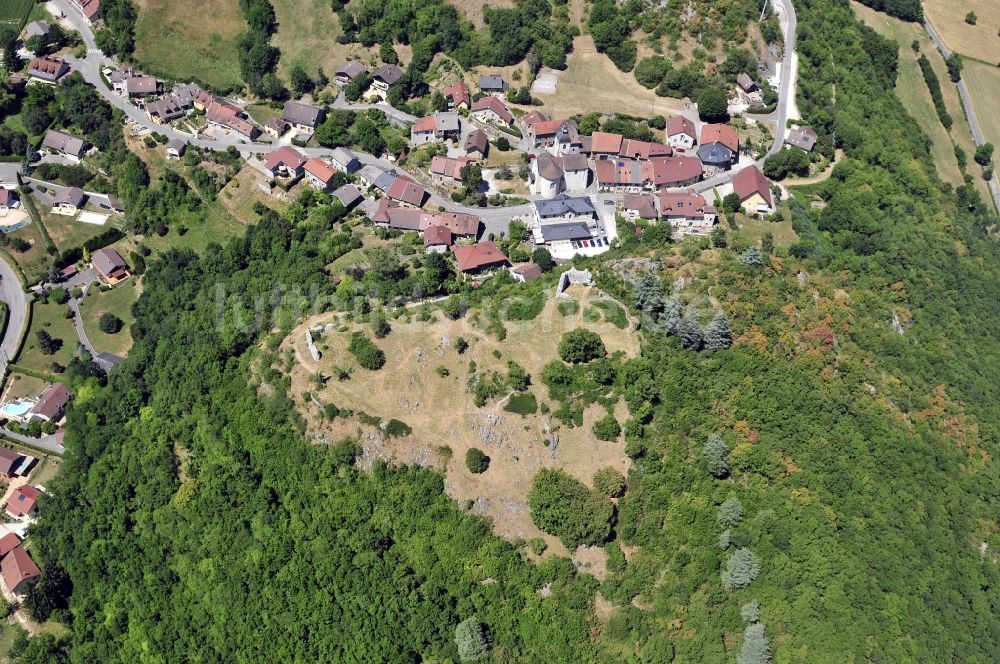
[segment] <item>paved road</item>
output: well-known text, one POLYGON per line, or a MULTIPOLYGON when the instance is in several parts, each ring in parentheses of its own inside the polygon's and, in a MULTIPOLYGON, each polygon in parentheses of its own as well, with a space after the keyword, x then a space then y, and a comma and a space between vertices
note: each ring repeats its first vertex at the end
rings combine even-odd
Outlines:
POLYGON ((3 339, 0 343, 0 375, 5 375, 10 360, 16 355, 18 343, 26 324, 28 303, 31 296, 25 293, 19 280, 13 268, 4 257, 0 256, 0 298, 7 304, 9 311, 7 327, 3 339))
MULTIPOLYGON (((974 140, 977 146, 984 144, 986 141, 978 121, 971 98, 964 83, 961 78, 956 84, 961 98, 963 107, 973 135, 974 140)), ((929 36, 946 60, 950 57, 951 53, 944 42, 936 32, 929 20, 925 18, 924 27, 929 36)), ((993 176, 988 182, 989 188, 993 198, 997 211, 1000 212, 1000 180, 995 172, 993 176)))
POLYGON ((63 444, 59 442, 59 437, 55 435, 44 435, 39 438, 32 438, 5 428, 0 430, 3 436, 7 437, 27 445, 43 449, 58 455, 63 454, 64 450, 63 444))

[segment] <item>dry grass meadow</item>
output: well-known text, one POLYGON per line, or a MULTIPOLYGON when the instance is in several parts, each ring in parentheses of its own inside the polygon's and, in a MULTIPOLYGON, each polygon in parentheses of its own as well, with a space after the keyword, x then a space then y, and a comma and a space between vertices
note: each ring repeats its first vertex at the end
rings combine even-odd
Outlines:
POLYGON ((585 35, 574 39, 573 52, 567 57, 567 70, 559 73, 556 93, 552 95, 537 95, 544 103, 541 109, 555 117, 568 117, 577 113, 604 112, 621 112, 644 117, 658 115, 673 116, 684 110, 684 101, 656 96, 655 92, 641 86, 635 79, 632 73, 619 71, 607 56, 596 52, 592 37, 585 35))
MULTIPOLYGON (((619 351, 630 357, 639 353, 639 336, 630 331, 583 314, 594 309, 587 304, 599 297, 595 289, 573 286, 571 292, 580 305, 575 315, 560 315, 550 290, 544 309, 532 322, 505 322, 508 334, 503 342, 486 333, 474 314, 458 321, 445 320, 439 313, 429 322, 394 320, 390 335, 374 342, 386 353, 386 365, 375 373, 359 367, 346 349, 351 331, 364 328, 353 322, 338 322, 339 329, 327 331, 316 343, 322 355, 319 362, 313 362, 305 343, 306 328, 339 320, 337 314, 321 314, 296 328, 281 347, 293 356, 292 393, 309 426, 310 435, 318 441, 334 442, 348 436, 359 439, 365 451, 361 465, 366 468, 375 457, 398 463, 414 463, 446 469, 446 492, 461 504, 473 500, 473 511, 491 519, 497 533, 510 539, 544 537, 553 553, 567 553, 557 538, 543 534, 532 524, 526 498, 534 474, 542 467, 560 467, 589 485, 597 469, 611 465, 626 473, 629 463, 622 442, 599 442, 590 430, 594 422, 605 414, 602 407, 594 405, 585 411, 583 427, 570 428, 542 413, 524 416, 505 411, 506 395, 477 408, 467 387, 470 361, 476 363, 478 372, 506 372, 509 359, 521 364, 532 376, 531 393, 542 403, 553 404, 539 378, 543 365, 558 357, 557 346, 563 332, 582 326, 600 333, 610 354, 619 351), (386 421, 395 418, 412 427, 412 434, 401 438, 388 437, 377 427, 363 425, 357 416, 358 410, 386 421), (319 418, 319 406, 304 397, 307 392, 326 403, 354 410, 356 416, 327 422, 319 418), (469 447, 478 447, 491 457, 490 469, 480 475, 470 474, 463 460, 469 447), (314 378, 317 372, 330 376, 335 366, 353 370, 350 379, 340 382, 332 377, 318 390, 314 378), (460 335, 471 344, 462 356, 452 346, 460 335), (558 435, 558 444, 551 451, 544 442, 548 429, 558 435), (439 450, 443 445, 451 449, 450 459, 439 450), (437 373, 440 366, 448 370, 446 377, 437 373)), ((624 420, 627 410, 621 401, 615 409, 620 422, 624 420)))
POLYGON ((1000 62, 1000 3, 995 0, 923 0, 923 12, 949 49, 978 60, 995 65, 1000 62), (965 17, 971 11, 977 15, 976 25, 970 25, 965 22, 965 17))
POLYGON ((287 83, 291 68, 297 64, 302 65, 310 75, 315 75, 320 67, 332 80, 336 68, 348 58, 361 60, 371 68, 378 67, 377 50, 356 44, 343 45, 337 42, 337 37, 341 34, 339 21, 328 0, 274 0, 273 5, 278 25, 277 31, 272 38, 272 44, 281 50, 279 73, 287 83))
POLYGON ((963 71, 963 78, 970 94, 977 119, 986 141, 996 145, 1000 145, 1000 68, 992 65, 966 59, 963 71))
POLYGON ((140 12, 136 27, 136 60, 150 74, 183 80, 195 78, 207 84, 222 88, 241 86, 236 39, 246 28, 246 24, 236 0, 138 0, 140 12))
MULTIPOLYGON (((923 130, 932 140, 931 155, 942 179, 954 185, 961 185, 963 180, 954 151, 954 144, 959 145, 967 153, 970 172, 977 171, 972 160, 975 144, 961 104, 956 86, 950 81, 943 59, 920 24, 904 22, 855 2, 851 2, 854 12, 868 25, 884 36, 894 40, 900 45, 896 93, 909 114, 914 117, 923 130), (946 131, 936 114, 930 94, 917 61, 919 54, 915 53, 910 46, 915 39, 919 43, 921 53, 929 59, 940 82, 942 93, 949 113, 954 121, 950 132, 946 131)), ((979 177, 973 178, 981 195, 988 200, 989 192, 985 182, 979 177)), ((966 62, 966 70, 974 63, 966 62)))

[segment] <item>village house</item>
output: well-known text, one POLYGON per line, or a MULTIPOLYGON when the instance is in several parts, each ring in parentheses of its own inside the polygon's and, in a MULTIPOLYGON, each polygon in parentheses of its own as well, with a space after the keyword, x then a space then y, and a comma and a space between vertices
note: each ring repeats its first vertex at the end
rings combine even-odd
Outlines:
POLYGON ((176 138, 169 141, 166 146, 166 155, 168 159, 180 159, 185 153, 187 146, 187 140, 176 138))
POLYGON ((72 0, 73 4, 77 6, 83 15, 90 23, 94 23, 99 18, 100 0, 72 0))
POLYGON ((307 182, 313 187, 325 192, 332 186, 335 175, 337 171, 328 163, 316 157, 313 157, 306 160, 302 167, 307 182))
POLYGON ((196 83, 179 83, 174 85, 170 93, 180 104, 184 105, 188 108, 197 108, 200 110, 204 110, 212 99, 211 95, 204 93, 196 83))
POLYGON ((353 184, 346 184, 333 191, 332 196, 338 199, 343 206, 349 211, 358 205, 364 200, 362 195, 353 184))
POLYGON ((479 82, 479 86, 482 93, 488 95, 501 95, 505 94, 509 87, 508 83, 498 74, 491 74, 489 75, 481 76, 479 82))
MULTIPOLYGON (((259 128, 247 119, 243 110, 227 102, 216 99, 211 99, 206 108, 206 119, 209 124, 225 129, 231 130, 252 141, 256 139, 260 133, 259 128)), ((205 102, 200 96, 195 98, 195 105, 205 102)))
POLYGON ((692 150, 697 141, 695 125, 691 120, 683 116, 673 116, 667 122, 666 129, 667 141, 668 145, 677 150, 682 151, 692 150))
POLYGON ((423 205, 428 195, 425 189, 408 178, 403 176, 398 176, 386 191, 386 196, 405 207, 421 208, 423 205))
POLYGON ((23 458, 20 454, 8 448, 0 447, 0 478, 9 481, 18 475, 16 472, 21 465, 23 458))
POLYGON ((549 119, 540 112, 531 122, 523 120, 526 135, 533 148, 545 148, 555 146, 557 137, 562 131, 568 135, 570 131, 575 132, 579 140, 578 128, 573 120, 549 119))
POLYGON ((642 160, 647 160, 655 158, 671 156, 673 152, 672 148, 667 145, 651 142, 628 139, 623 139, 619 153, 620 157, 642 160))
POLYGON ((701 160, 694 156, 676 156, 652 159, 648 162, 649 166, 649 179, 646 187, 655 190, 673 187, 689 186, 701 180, 703 173, 703 166, 701 160))
POLYGON ((452 232, 448 227, 434 225, 426 228, 423 234, 423 243, 426 253, 444 253, 452 244, 452 232))
POLYGON ((20 544, 22 540, 15 532, 9 532, 1 537, 0 538, 0 558, 4 557, 20 544))
POLYGON ((87 198, 86 194, 82 189, 75 187, 65 187, 52 198, 52 212, 59 215, 71 216, 76 215, 83 208, 87 198))
POLYGON ((360 168, 360 162, 357 156, 351 151, 343 147, 336 147, 333 151, 329 158, 331 165, 343 172, 349 174, 360 168))
POLYGON ((349 60, 338 66, 335 72, 334 80, 338 85, 345 86, 352 82, 357 78, 363 75, 367 74, 367 69, 361 62, 354 60, 349 60))
POLYGON ((770 183, 764 175, 755 164, 743 169, 732 178, 733 191, 739 196, 741 206, 746 214, 750 216, 765 217, 773 213, 775 209, 770 188, 770 183))
POLYGON ((740 101, 750 107, 761 106, 763 103, 763 94, 759 84, 746 73, 742 72, 736 77, 736 89, 737 95, 740 101))
POLYGON ((36 502, 41 493, 36 487, 29 485, 21 485, 13 491, 5 506, 5 510, 8 515, 14 518, 20 518, 34 515, 36 511, 36 502))
POLYGON ((574 221, 583 220, 588 223, 597 219, 597 212, 589 196, 573 197, 561 194, 550 200, 533 201, 533 214, 534 224, 539 225, 558 220, 570 220, 574 221))
POLYGON ((600 159, 615 158, 619 156, 622 148, 623 137, 619 134, 596 131, 591 136, 590 154, 595 159, 600 159))
POLYGON ((50 31, 49 24, 43 20, 36 20, 27 24, 22 32, 22 37, 26 42, 26 40, 36 36, 47 37, 50 31))
POLYGON ((658 217, 655 200, 653 195, 648 193, 640 194, 626 194, 623 199, 622 212, 624 217, 633 223, 639 220, 647 221, 655 221, 658 217))
POLYGON ((49 129, 46 133, 41 147, 66 156, 74 163, 78 163, 86 153, 90 144, 84 139, 62 131, 49 129))
POLYGON ((817 140, 817 135, 815 131, 808 127, 793 126, 784 142, 788 145, 800 149, 807 153, 812 151, 817 140))
POLYGON ((404 72, 395 64, 383 64, 373 73, 371 85, 365 96, 368 97, 374 96, 384 101, 390 87, 399 81, 404 72))
POLYGON ((728 170, 738 161, 739 139, 736 129, 731 126, 723 124, 707 124, 702 127, 698 156, 701 160, 705 171, 712 174, 728 170))
POLYGON ((532 262, 528 262, 510 268, 509 272, 515 280, 521 283, 528 283, 542 277, 542 272, 540 266, 532 262))
POLYGON ((34 57, 29 63, 28 74, 31 79, 35 81, 39 81, 48 84, 56 84, 71 73, 71 68, 67 63, 59 59, 50 56, 34 57))
POLYGON ((192 107, 192 103, 189 97, 186 100, 171 94, 165 96, 158 100, 147 103, 145 107, 147 117, 153 122, 157 124, 167 124, 175 120, 185 116, 192 107))
POLYGON ((125 80, 123 87, 124 94, 130 97, 146 97, 156 95, 162 93, 162 83, 154 77, 146 76, 133 76, 125 80))
POLYGON ((127 264, 118 252, 113 249, 105 248, 94 252, 91 257, 91 262, 102 282, 108 285, 112 286, 117 284, 131 276, 130 270, 127 264))
POLYGON ((710 232, 717 219, 717 212, 714 206, 709 205, 703 196, 690 190, 686 192, 675 193, 659 192, 660 218, 671 225, 672 235, 679 237, 689 235, 706 235, 710 232))
POLYGON ((500 98, 492 96, 486 96, 473 103, 470 110, 470 116, 480 122, 504 126, 512 126, 514 122, 514 117, 508 108, 500 98))
POLYGON ((38 400, 27 414, 26 421, 56 422, 62 419, 70 399, 70 395, 65 385, 61 382, 50 385, 43 390, 38 400))
POLYGON ((303 167, 306 162, 306 157, 290 146, 283 146, 269 154, 264 164, 264 168, 269 177, 274 178, 293 178, 302 175, 303 167))
POLYGON ((474 245, 466 246, 452 245, 451 250, 455 257, 457 267, 462 272, 468 274, 479 274, 508 266, 508 258, 492 241, 485 241, 474 245))
POLYGON ((358 177, 364 187, 369 188, 375 186, 376 181, 384 175, 385 171, 379 167, 373 164, 367 164, 358 171, 358 177))
POLYGON ((475 160, 469 157, 464 157, 454 158, 439 156, 433 156, 430 167, 430 174, 437 179, 442 180, 448 180, 459 183, 462 181, 462 173, 466 166, 475 160))
POLYGON ((372 218, 374 225, 398 230, 422 232, 433 226, 447 228, 453 236, 475 238, 479 235, 481 224, 480 218, 474 215, 464 213, 447 211, 436 213, 430 213, 417 209, 402 207, 387 199, 381 199, 377 209, 372 218))
POLYGON ((282 115, 282 120, 286 122, 290 126, 298 131, 311 133, 315 131, 316 127, 323 122, 325 115, 323 109, 294 101, 287 101, 284 105, 282 115))
POLYGON ((531 164, 530 189, 533 194, 540 195, 550 199, 566 190, 585 190, 589 183, 589 166, 585 156, 579 154, 556 157, 546 152, 538 154, 531 164))
POLYGON ((595 161, 595 174, 599 191, 639 192, 648 186, 651 176, 651 169, 649 164, 635 160, 618 158, 614 160, 600 159, 595 161))
POLYGON ((20 200, 17 191, 13 189, 0 188, 0 213, 5 214, 11 210, 16 209, 20 207, 20 200))
POLYGON ((263 128, 265 133, 275 138, 279 138, 287 132, 289 128, 289 124, 283 119, 277 117, 267 118, 263 126, 263 128))
POLYGON ((19 545, 10 551, 0 562, 0 572, 8 589, 13 595, 20 597, 26 592, 29 586, 36 582, 41 573, 29 554, 19 545))
POLYGON ((467 109, 470 107, 471 97, 469 90, 465 83, 461 81, 456 82, 444 88, 441 92, 448 102, 448 106, 449 110, 457 110, 461 108, 467 109))
POLYGON ((483 159, 487 156, 489 148, 489 142, 486 133, 480 129, 475 129, 467 134, 463 149, 466 155, 475 159, 483 159))
POLYGON ((549 223, 531 228, 534 243, 539 246, 546 246, 554 255, 571 256, 582 246, 589 246, 595 242, 592 226, 583 221, 563 221, 565 222, 549 223))
POLYGON ((434 142, 459 140, 461 132, 461 122, 458 114, 453 112, 440 112, 419 119, 411 126, 411 144, 416 146, 434 142))

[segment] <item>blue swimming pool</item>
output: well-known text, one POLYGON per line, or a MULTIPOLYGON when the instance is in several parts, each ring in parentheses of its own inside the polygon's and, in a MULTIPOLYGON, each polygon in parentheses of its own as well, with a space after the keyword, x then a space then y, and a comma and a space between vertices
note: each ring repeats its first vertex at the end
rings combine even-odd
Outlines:
POLYGON ((22 416, 30 410, 35 404, 33 401, 20 400, 6 403, 0 408, 0 414, 7 417, 18 417, 22 416))

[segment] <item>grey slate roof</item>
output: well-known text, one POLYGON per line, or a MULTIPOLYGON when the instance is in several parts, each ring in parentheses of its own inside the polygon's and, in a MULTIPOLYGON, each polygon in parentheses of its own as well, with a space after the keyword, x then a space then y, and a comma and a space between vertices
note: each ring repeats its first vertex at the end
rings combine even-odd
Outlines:
POLYGON ((43 36, 49 34, 49 25, 45 20, 31 21, 25 28, 25 33, 28 38, 35 36, 43 36))
POLYGON ((353 184, 346 184, 333 192, 333 196, 340 200, 343 206, 349 210, 359 203, 363 200, 363 196, 353 184))
POLYGON ((710 165, 730 164, 735 156, 732 150, 720 142, 714 142, 700 146, 698 150, 698 156, 703 163, 710 165))
POLYGON ((49 130, 46 134, 42 144, 43 147, 59 151, 72 156, 79 157, 83 155, 87 144, 85 140, 71 134, 57 130, 49 130))
POLYGON ((53 202, 57 204, 67 204, 78 208, 83 206, 86 196, 82 189, 74 187, 68 187, 61 192, 61 193, 54 197, 53 202))
POLYGON ((282 116, 283 120, 291 124, 300 125, 314 128, 322 121, 324 113, 323 109, 294 101, 287 101, 284 106, 282 116))
POLYGON ((383 81, 387 85, 393 85, 402 77, 403 73, 399 66, 392 64, 383 64, 373 73, 373 78, 383 81))
POLYGON ((335 76, 343 76, 351 80, 367 72, 367 68, 360 62, 355 60, 349 60, 340 65, 335 72, 335 76))
POLYGON ((538 216, 542 218, 550 218, 571 215, 588 215, 596 219, 596 210, 588 197, 572 197, 561 194, 550 200, 538 200, 534 202, 538 216))
POLYGON ((491 74, 480 77, 480 87, 482 90, 497 91, 505 91, 508 86, 500 74, 491 74))
POLYGON ((568 223, 546 224, 539 226, 543 239, 547 242, 565 240, 586 239, 591 238, 592 234, 585 223, 577 222, 572 222, 568 223))

